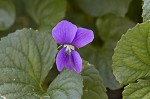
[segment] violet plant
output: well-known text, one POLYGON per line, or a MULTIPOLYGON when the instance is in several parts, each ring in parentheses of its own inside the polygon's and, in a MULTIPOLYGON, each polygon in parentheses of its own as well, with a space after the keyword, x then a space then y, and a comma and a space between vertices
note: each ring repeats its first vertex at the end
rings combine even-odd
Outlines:
POLYGON ((52 35, 54 39, 55 39, 57 43, 61 44, 63 47, 58 53, 57 58, 56 56, 56 61, 57 69, 61 72, 65 65, 67 69, 70 70, 74 69, 77 73, 80 73, 82 70, 82 60, 78 52, 75 51, 75 47, 78 48, 80 48, 84 46, 93 41, 94 37, 93 31, 88 29, 82 28, 76 28, 78 27, 69 22, 65 20, 64 20, 60 22, 52 29, 52 35))
POLYGON ((123 99, 149 99, 150 95, 150 85, 149 81, 150 75, 149 69, 150 63, 150 29, 150 0, 95 0, 93 3, 93 0, 0 0, 0 79, 0 99, 123 99))

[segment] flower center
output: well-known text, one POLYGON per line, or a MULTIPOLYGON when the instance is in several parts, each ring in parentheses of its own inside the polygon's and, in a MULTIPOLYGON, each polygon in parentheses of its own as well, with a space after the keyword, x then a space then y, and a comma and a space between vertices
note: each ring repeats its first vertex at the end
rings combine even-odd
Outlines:
POLYGON ((64 44, 64 47, 66 47, 66 52, 69 52, 70 53, 72 48, 72 50, 74 50, 74 46, 66 44, 64 44))

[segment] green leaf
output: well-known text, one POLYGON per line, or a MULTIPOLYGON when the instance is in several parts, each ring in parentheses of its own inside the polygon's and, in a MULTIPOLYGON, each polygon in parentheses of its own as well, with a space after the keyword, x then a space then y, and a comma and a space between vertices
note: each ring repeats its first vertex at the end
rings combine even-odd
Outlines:
POLYGON ((98 19, 96 23, 97 29, 98 27, 99 35, 102 39, 102 40, 106 42, 110 40, 118 41, 123 33, 125 33, 127 30, 128 29, 134 26, 136 24, 134 23, 128 19, 126 18, 120 17, 112 14, 109 14, 105 15, 99 18, 98 19))
POLYGON ((126 34, 122 36, 120 41, 118 43, 116 48, 115 49, 113 59, 113 71, 116 78, 119 82, 120 84, 125 85, 131 82, 133 82, 141 78, 145 77, 150 76, 150 53, 150 33, 149 29, 150 25, 150 22, 145 22, 147 23, 137 24, 133 29, 129 29, 126 34))
POLYGON ((41 87, 43 82, 49 71, 52 67, 54 62, 55 54, 56 56, 57 48, 56 43, 55 43, 50 35, 46 33, 40 33, 36 31, 29 29, 24 29, 22 30, 18 30, 14 33, 10 34, 6 37, 2 38, 0 42, 0 91, 1 95, 2 95, 8 98, 8 99, 13 97, 15 98, 19 97, 23 97, 25 95, 31 95, 35 93, 42 92, 45 90, 41 87))
POLYGON ((81 9, 88 14, 89 14, 95 17, 105 15, 103 14, 111 13, 121 16, 125 16, 126 12, 127 14, 129 3, 130 5, 131 0, 94 0, 94 3, 93 0, 74 0, 81 9))
POLYGON ((94 68, 95 67, 91 65, 87 62, 85 61, 83 61, 83 70, 81 76, 82 74, 84 87, 83 90, 84 91, 83 94, 82 99, 108 99, 108 98, 106 94, 106 90, 104 86, 100 76, 99 77, 99 72, 94 68))
POLYGON ((53 39, 52 38, 48 33, 40 33, 31 29, 24 29, 22 30, 18 30, 14 33, 10 34, 6 37, 2 38, 0 42, 0 90, 0 94, 2 97, 6 97, 8 99, 23 99, 21 98, 28 99, 77 99, 81 98, 82 94, 82 89, 83 85, 82 81, 82 77, 78 74, 72 71, 64 71, 52 82, 47 90, 43 88, 43 82, 47 75, 50 69, 52 68, 57 50, 57 46, 53 39))
POLYGON ((83 84, 81 75, 78 74, 73 71, 66 71, 68 70, 64 71, 53 81, 48 89, 48 94, 50 98, 51 96, 51 99, 81 99, 81 97, 83 93, 82 88, 83 88, 83 84))
POLYGON ((11 0, 0 0, 0 30, 6 30, 7 29, 14 23, 15 19, 15 7, 11 0))
POLYGON ((150 1, 148 0, 143 0, 144 2, 143 7, 143 11, 142 15, 143 19, 144 22, 150 20, 150 1))
POLYGON ((150 95, 150 80, 138 80, 138 82, 136 83, 132 83, 125 87, 125 90, 123 92, 123 99, 149 99, 150 95))
POLYGON ((44 0, 46 1, 40 0, 24 0, 26 5, 26 9, 27 11, 39 26, 39 29, 42 30, 49 30, 53 28, 58 22, 64 18, 66 9, 66 0, 44 0))

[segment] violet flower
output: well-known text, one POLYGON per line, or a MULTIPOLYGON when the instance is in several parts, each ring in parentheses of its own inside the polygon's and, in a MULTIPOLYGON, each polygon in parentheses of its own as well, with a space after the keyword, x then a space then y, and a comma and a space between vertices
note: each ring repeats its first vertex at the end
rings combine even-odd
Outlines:
POLYGON ((70 70, 74 69, 77 73, 80 73, 82 70, 82 60, 78 52, 76 50, 75 52, 75 47, 78 48, 80 48, 84 46, 93 41, 94 37, 93 31, 88 29, 82 28, 81 27, 77 28, 77 26, 73 24, 72 23, 65 20, 64 20, 60 22, 52 29, 52 35, 56 42, 60 44, 61 45, 63 45, 63 47, 58 53, 56 57, 56 63, 58 71, 63 71, 61 70, 65 67, 64 66, 69 70, 70 70))

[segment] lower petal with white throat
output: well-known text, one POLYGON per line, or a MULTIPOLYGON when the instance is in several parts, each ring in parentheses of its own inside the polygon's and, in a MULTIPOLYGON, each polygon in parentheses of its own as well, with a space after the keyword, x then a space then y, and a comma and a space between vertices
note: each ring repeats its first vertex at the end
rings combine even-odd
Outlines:
POLYGON ((69 47, 69 50, 66 46, 60 50, 57 55, 56 60, 57 69, 60 71, 62 71, 62 70, 64 67, 65 65, 67 69, 70 70, 74 69, 77 73, 80 73, 82 70, 82 60, 78 52, 72 49, 73 48, 70 49, 69 47))

